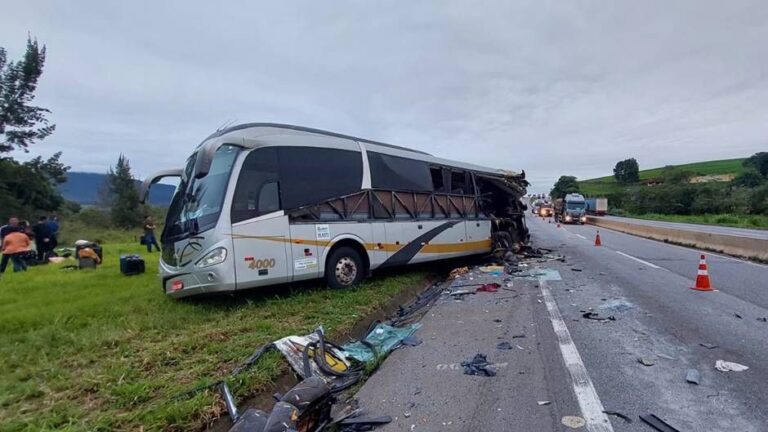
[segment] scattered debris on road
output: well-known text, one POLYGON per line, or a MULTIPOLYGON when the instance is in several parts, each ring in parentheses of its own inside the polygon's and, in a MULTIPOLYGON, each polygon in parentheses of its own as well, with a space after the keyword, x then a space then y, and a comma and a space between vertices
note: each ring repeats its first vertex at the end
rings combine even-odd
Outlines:
POLYGON ((492 377, 496 375, 496 373, 493 369, 489 369, 492 365, 487 359, 486 355, 481 353, 477 353, 470 361, 465 361, 460 364, 464 369, 464 374, 469 375, 477 375, 481 376, 492 377))
POLYGON ((645 357, 639 357, 637 360, 639 363, 643 365, 648 367, 653 366, 655 365, 655 361, 653 359, 645 357))
POLYGON ((614 300, 609 300, 605 303, 597 307, 603 310, 609 310, 614 312, 619 313, 625 312, 634 308, 635 306, 631 303, 625 300, 621 299, 612 299, 614 300))
POLYGON ((512 350, 512 345, 508 342, 505 341, 498 344, 497 344, 496 348, 500 350, 512 350))
POLYGON ((620 418, 624 420, 627 423, 633 423, 633 420, 628 416, 622 413, 617 411, 603 410, 603 412, 607 415, 615 416, 620 418))
POLYGON ((694 369, 689 369, 687 372, 686 376, 686 380, 687 382, 692 384, 699 385, 700 381, 700 374, 698 370, 694 369))
POLYGON ((465 266, 466 267, 460 267, 452 270, 449 275, 449 279, 454 279, 458 278, 463 275, 468 273, 469 272, 469 268, 465 266))
POLYGON ((543 406, 550 405, 551 403, 551 402, 547 400, 542 400, 544 401, 537 401, 537 403, 539 406, 543 406))
POLYGON ((641 420, 658 431, 663 432, 680 432, 679 430, 673 427, 660 418, 654 414, 647 414, 645 415, 641 415, 639 416, 641 420))
POLYGON ((739 319, 743 319, 742 315, 741 315, 738 313, 734 313, 734 316, 739 319))
POLYGON ((719 347, 718 345, 705 342, 704 343, 700 343, 699 345, 708 349, 714 349, 719 347))
POLYGON ((577 416, 565 416, 561 418, 561 423, 567 427, 575 429, 583 427, 587 424, 584 418, 577 416))
POLYGON ((341 432, 352 432, 371 431, 377 426, 384 425, 390 423, 393 419, 389 416, 381 416, 377 417, 349 417, 338 423, 341 428, 341 432))
POLYGON ((758 317, 757 320, 758 321, 764 322, 768 322, 768 317, 758 317))
POLYGON ((715 364, 715 368, 720 371, 727 372, 733 371, 734 372, 739 372, 744 371, 749 369, 749 367, 738 363, 733 362, 729 362, 722 360, 717 360, 715 364))
POLYGON ((613 315, 606 317, 600 317, 598 313, 594 312, 586 312, 581 316, 584 318, 597 321, 615 321, 616 319, 613 315))

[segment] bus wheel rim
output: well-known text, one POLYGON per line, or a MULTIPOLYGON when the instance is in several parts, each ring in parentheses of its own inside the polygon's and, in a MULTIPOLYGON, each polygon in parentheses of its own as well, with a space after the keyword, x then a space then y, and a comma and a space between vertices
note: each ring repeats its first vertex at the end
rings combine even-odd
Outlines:
POLYGON ((357 275, 357 266, 355 261, 348 257, 344 257, 339 259, 335 267, 335 274, 336 278, 341 284, 345 285, 349 285, 353 283, 357 275))

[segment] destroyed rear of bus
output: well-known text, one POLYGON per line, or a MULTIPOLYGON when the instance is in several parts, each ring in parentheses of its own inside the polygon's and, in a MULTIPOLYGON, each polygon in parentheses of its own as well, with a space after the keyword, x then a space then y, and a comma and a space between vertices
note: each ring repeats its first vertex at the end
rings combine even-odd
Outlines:
POLYGON ((529 183, 525 178, 525 171, 519 174, 507 171, 497 176, 481 173, 475 173, 475 179, 478 191, 479 208, 481 212, 491 217, 493 222, 492 227, 492 234, 496 249, 506 249, 518 252, 527 247, 530 241, 530 236, 524 216, 527 207, 522 201, 529 183))

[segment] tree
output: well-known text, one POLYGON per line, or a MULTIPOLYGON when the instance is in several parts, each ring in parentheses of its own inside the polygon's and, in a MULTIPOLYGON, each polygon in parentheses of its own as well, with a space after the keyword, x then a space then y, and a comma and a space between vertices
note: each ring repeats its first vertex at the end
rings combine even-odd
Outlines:
POLYGON ((768 152, 758 152, 748 158, 743 162, 743 166, 748 167, 752 167, 764 177, 768 177, 768 152))
POLYGON ((639 181, 639 166, 637 162, 634 158, 630 158, 617 163, 614 169, 614 176, 619 184, 626 184, 635 183, 639 181))
POLYGON ((133 228, 140 224, 141 220, 141 216, 139 210, 139 197, 134 178, 130 170, 130 165, 128 160, 122 153, 119 157, 114 169, 110 168, 107 181, 111 198, 111 218, 113 223, 117 226, 128 229, 133 228))
POLYGON ((566 194, 573 193, 577 193, 580 191, 578 182, 575 176, 561 176, 557 181, 554 186, 550 193, 552 199, 564 198, 566 194))
POLYGON ((39 47, 37 40, 28 37, 26 51, 23 59, 17 62, 7 62, 6 50, 0 46, 0 136, 0 153, 7 153, 15 148, 27 151, 30 144, 37 140, 41 140, 50 135, 55 129, 55 125, 49 123, 45 116, 51 111, 47 109, 31 105, 38 81, 42 73, 46 55, 46 46, 39 47))
POLYGON ((56 211, 65 202, 56 187, 65 178, 65 174, 69 167, 65 166, 58 161, 59 153, 44 162, 40 157, 24 163, 20 163, 10 158, 0 158, 0 201, 0 220, 5 220, 8 216, 13 215, 28 217, 36 217, 38 213, 56 211))
POLYGON ((746 188, 753 188, 760 185, 765 179, 757 170, 752 168, 748 168, 738 175, 731 181, 734 186, 748 187, 746 188))

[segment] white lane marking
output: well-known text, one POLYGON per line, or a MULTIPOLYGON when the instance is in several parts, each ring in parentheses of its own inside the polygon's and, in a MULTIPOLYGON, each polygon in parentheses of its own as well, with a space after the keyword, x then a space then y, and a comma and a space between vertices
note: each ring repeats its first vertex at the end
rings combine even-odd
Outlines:
POLYGON ((660 269, 661 267, 654 264, 635 257, 627 254, 620 251, 616 251, 616 253, 646 265, 656 269, 660 269))
POLYGON ((586 427, 589 432, 613 432, 612 426, 606 414, 603 413, 604 408, 596 391, 578 350, 573 341, 556 303, 549 289, 545 280, 540 280, 539 283, 544 302, 547 308, 553 328, 559 343, 560 352, 571 377, 573 388, 583 416, 587 423, 586 427))
POLYGON ((584 236, 579 234, 574 234, 577 236, 585 240, 586 240, 588 239, 584 236))

